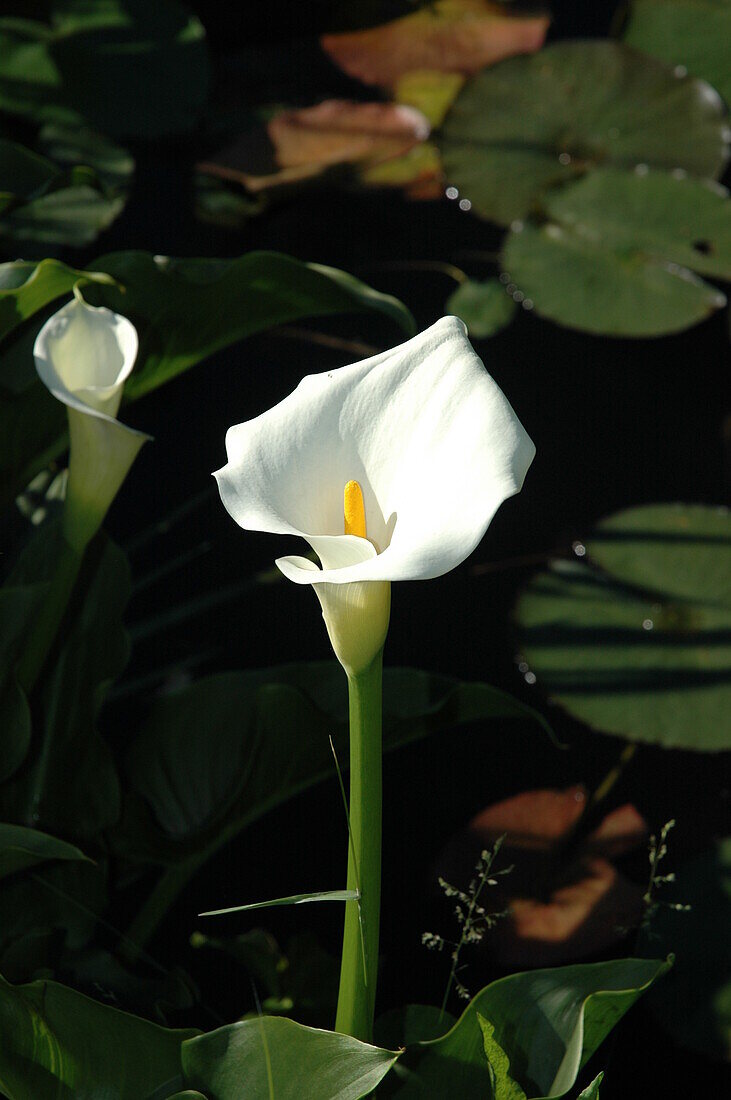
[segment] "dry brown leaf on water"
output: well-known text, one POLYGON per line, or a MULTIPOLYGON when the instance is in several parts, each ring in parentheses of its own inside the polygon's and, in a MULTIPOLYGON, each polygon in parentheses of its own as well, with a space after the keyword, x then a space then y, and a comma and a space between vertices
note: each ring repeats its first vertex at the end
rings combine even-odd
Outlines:
POLYGON ((266 174, 256 174, 250 167, 250 145, 245 138, 222 150, 215 159, 199 166, 201 171, 243 183, 249 190, 258 191, 282 184, 310 178, 339 165, 355 165, 366 171, 408 153, 428 136, 430 126, 423 114, 409 106, 391 103, 360 103, 343 100, 327 100, 315 106, 281 112, 268 121, 267 132, 277 170, 266 174))
POLYGON ((612 860, 647 842, 647 825, 634 806, 627 804, 610 812, 595 830, 576 847, 562 854, 562 848, 585 810, 587 795, 583 786, 573 786, 563 791, 547 790, 528 791, 488 807, 474 818, 467 829, 452 840, 439 859, 439 873, 449 882, 461 887, 473 876, 471 871, 482 848, 489 847, 502 833, 507 833, 497 868, 513 863, 515 868, 480 900, 492 911, 509 910, 509 914, 487 933, 482 946, 505 967, 555 966, 596 954, 619 940, 641 919, 643 886, 630 881, 614 867, 612 860))
POLYGON ((543 44, 550 20, 546 14, 524 16, 507 14, 503 5, 485 0, 438 0, 415 12, 382 25, 352 32, 323 35, 321 45, 332 61, 349 75, 365 83, 391 89, 405 73, 415 70, 430 70, 470 75, 505 58, 538 50, 543 44))

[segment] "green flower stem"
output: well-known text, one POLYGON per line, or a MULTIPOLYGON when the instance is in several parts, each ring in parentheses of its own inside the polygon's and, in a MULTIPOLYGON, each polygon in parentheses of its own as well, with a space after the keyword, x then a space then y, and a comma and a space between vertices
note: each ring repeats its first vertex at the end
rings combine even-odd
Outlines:
POLYGON ((350 839, 346 888, 360 891, 360 900, 346 902, 340 982, 335 1030, 367 1042, 372 1041, 378 962, 380 907, 382 773, 382 650, 363 672, 349 677, 350 753, 350 798, 349 819, 350 839))
POLYGON ((75 549, 63 538, 59 556, 49 590, 39 609, 21 652, 16 671, 18 683, 26 694, 30 693, 42 669, 58 631, 75 584, 83 557, 83 550, 75 549))

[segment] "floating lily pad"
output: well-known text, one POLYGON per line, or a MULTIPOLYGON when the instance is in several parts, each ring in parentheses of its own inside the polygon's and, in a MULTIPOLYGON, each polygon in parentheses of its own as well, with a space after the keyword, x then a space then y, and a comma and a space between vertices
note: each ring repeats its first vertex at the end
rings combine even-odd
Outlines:
POLYGON ((515 224, 505 243, 501 262, 520 291, 533 302, 537 312, 561 324, 586 331, 621 336, 650 336, 680 330, 700 321, 725 304, 725 296, 691 272, 731 279, 731 204, 724 189, 718 185, 660 171, 627 172, 615 169, 600 169, 543 197, 546 221, 515 224))
POLYGON ((724 509, 687 505, 649 505, 619 513, 600 523, 585 544, 585 557, 577 561, 557 560, 531 580, 518 601, 515 613, 522 652, 550 697, 579 719, 599 730, 635 740, 698 751, 721 751, 731 748, 728 716, 731 711, 731 515, 724 509))
POLYGON ((719 175, 727 159, 727 140, 724 134, 724 106, 719 96, 706 83, 688 77, 678 78, 666 65, 610 40, 555 43, 534 56, 511 59, 479 74, 465 86, 448 115, 438 140, 447 177, 472 204, 473 212, 504 225, 527 215, 544 191, 600 165, 630 168, 639 163, 671 170, 679 168, 704 178, 719 175))
POLYGON ((683 66, 688 72, 709 82, 724 98, 727 104, 731 104, 731 66, 729 62, 729 43, 731 39, 731 5, 725 0, 632 0, 628 21, 623 37, 628 44, 670 64, 683 66))
POLYGON ((445 311, 462 319, 468 325, 470 337, 481 338, 490 337, 505 328, 513 319, 517 304, 497 278, 492 278, 485 281, 466 280, 449 297, 445 306, 445 311))

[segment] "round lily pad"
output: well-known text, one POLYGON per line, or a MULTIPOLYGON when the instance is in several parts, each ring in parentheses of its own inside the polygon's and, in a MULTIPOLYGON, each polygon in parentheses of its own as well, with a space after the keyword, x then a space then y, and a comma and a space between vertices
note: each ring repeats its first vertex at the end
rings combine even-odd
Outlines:
POLYGON ((516 224, 505 240, 502 265, 518 289, 533 302, 538 313, 561 324, 586 331, 619 336, 651 336, 684 329, 700 321, 726 303, 721 291, 696 277, 692 272, 731 279, 731 207, 725 189, 715 182, 691 179, 679 169, 673 174, 661 171, 626 172, 616 168, 598 169, 544 197, 545 221, 516 224))
POLYGON ((495 277, 484 281, 466 280, 449 296, 445 306, 445 312, 459 317, 467 324, 470 336, 476 338, 486 338, 495 334, 507 326, 513 319, 516 308, 516 302, 507 292, 502 283, 495 277))
POLYGON ((599 524, 585 544, 577 544, 582 557, 575 561, 556 560, 529 582, 519 599, 515 612, 522 655, 552 700, 595 729, 633 740, 698 751, 721 751, 731 748, 728 716, 731 711, 731 517, 726 509, 690 505, 649 505, 618 513, 599 524))
POLYGON ((708 83, 689 77, 676 75, 670 66, 613 41, 573 41, 554 44, 534 55, 512 58, 480 73, 466 85, 447 116, 438 139, 447 178, 472 203, 473 212, 504 225, 527 214, 545 190, 601 165, 629 168, 641 164, 673 170, 679 168, 701 177, 713 177, 721 173, 728 154, 723 102, 708 83))
POLYGON ((729 43, 731 39, 731 6, 727 0, 633 0, 623 39, 630 45, 675 66, 681 66, 693 75, 708 81, 723 97, 727 104, 731 103, 731 66, 729 62, 729 43))

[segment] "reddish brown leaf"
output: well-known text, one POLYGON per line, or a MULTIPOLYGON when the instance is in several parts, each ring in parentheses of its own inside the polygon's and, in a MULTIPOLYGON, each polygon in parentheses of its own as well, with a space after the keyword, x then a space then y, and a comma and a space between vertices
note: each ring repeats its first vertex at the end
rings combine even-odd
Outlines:
POLYGON ((470 75, 500 60, 517 54, 534 52, 542 47, 550 20, 547 15, 525 16, 507 15, 504 7, 489 0, 436 0, 436 2, 402 18, 375 27, 348 33, 326 35, 321 38, 322 47, 334 62, 349 75, 365 83, 392 89, 403 74, 417 70, 429 70, 470 75))
POLYGON ((513 862, 514 870, 488 891, 486 903, 491 911, 509 910, 509 915, 484 937, 483 948, 506 967, 557 965, 598 953, 622 938, 641 916, 644 886, 631 882, 618 872, 610 860, 647 842, 647 826, 636 809, 628 804, 611 811, 591 834, 577 846, 568 842, 587 805, 587 793, 581 785, 562 790, 527 791, 486 808, 446 847, 439 861, 439 873, 449 882, 461 887, 473 877, 472 868, 481 849, 492 844, 499 835, 507 834, 500 856, 500 867, 513 862))
POLYGON ((226 148, 213 161, 199 166, 202 171, 238 181, 254 192, 319 175, 329 168, 341 165, 354 165, 365 171, 404 155, 428 137, 429 124, 420 112, 408 106, 392 103, 360 103, 342 100, 329 100, 312 107, 281 112, 270 120, 267 131, 278 170, 266 175, 254 174, 247 163, 248 145, 243 141, 226 148))

